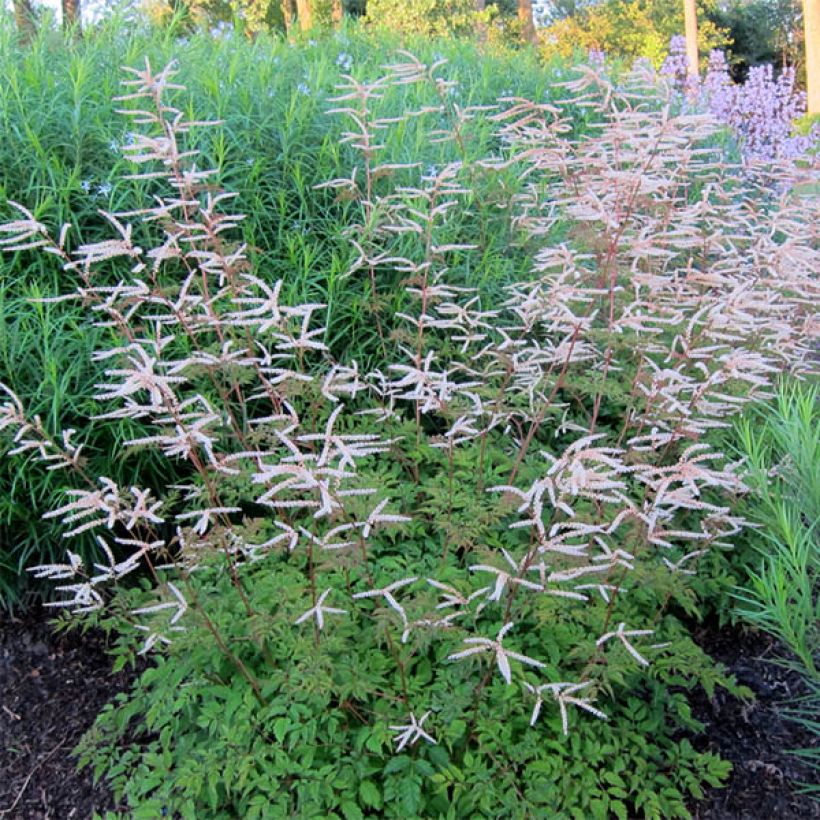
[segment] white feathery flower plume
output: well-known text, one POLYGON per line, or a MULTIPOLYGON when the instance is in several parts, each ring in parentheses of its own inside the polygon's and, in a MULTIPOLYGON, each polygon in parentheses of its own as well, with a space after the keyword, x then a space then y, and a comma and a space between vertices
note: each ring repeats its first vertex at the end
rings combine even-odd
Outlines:
POLYGON ((399 604, 393 594, 397 590, 418 581, 418 577, 408 577, 410 578, 401 579, 381 588, 369 590, 363 592, 357 593, 352 596, 354 600, 378 597, 383 597, 388 605, 400 615, 403 625, 406 626, 408 622, 404 608, 399 604))
POLYGON ((568 736, 568 722, 567 705, 571 704, 587 711, 600 719, 607 720, 607 715, 592 705, 588 698, 579 698, 574 694, 591 685, 592 680, 575 684, 567 682, 550 683, 537 686, 524 682, 524 686, 532 693, 536 695, 536 700, 530 720, 530 726, 534 726, 539 716, 543 702, 543 693, 550 692, 559 706, 562 722, 563 735, 568 736))
POLYGON ((180 620, 187 610, 188 606, 187 602, 182 594, 176 586, 169 581, 166 585, 173 595, 174 600, 160 603, 149 606, 131 610, 131 614, 145 614, 162 611, 169 609, 176 609, 176 611, 169 621, 169 625, 173 626, 180 620))
POLYGON ((68 564, 56 564, 40 565, 28 568, 27 571, 33 573, 34 577, 40 579, 44 578, 55 579, 53 580, 72 578, 76 575, 82 573, 84 566, 82 558, 78 555, 70 551, 66 551, 66 556, 68 560, 68 564))
POLYGON ((388 728, 399 733, 394 740, 397 744, 396 753, 400 752, 408 745, 412 746, 420 740, 424 740, 434 745, 438 743, 432 736, 423 729, 423 725, 431 713, 429 710, 418 720, 412 712, 409 716, 410 723, 403 725, 392 725, 388 728))
MULTIPOLYGON (((579 590, 596 590, 600 595, 604 602, 609 603, 610 601, 610 592, 614 592, 618 588, 612 584, 600 583, 602 584, 588 583, 588 584, 575 585, 574 589, 579 590)), ((620 594, 623 594, 624 590, 620 589, 620 594)))
MULTIPOLYGON (((179 626, 178 623, 188 609, 187 601, 177 587, 169 581, 166 585, 173 595, 174 600, 132 610, 131 614, 149 614, 170 609, 176 609, 168 624, 168 631, 183 631, 184 627, 179 626)), ((143 655, 147 654, 157 644, 171 645, 171 641, 167 636, 146 625, 138 624, 134 628, 149 634, 138 654, 143 655)))
POLYGON ((418 628, 439 629, 445 630, 453 627, 456 619, 461 617, 466 613, 456 611, 438 619, 424 618, 414 621, 405 624, 401 637, 401 642, 406 645, 413 630, 418 628))
POLYGON ((65 533, 66 538, 99 526, 105 526, 112 530, 119 517, 122 503, 118 485, 113 481, 105 477, 98 478, 103 489, 93 491, 83 490, 68 490, 65 494, 75 499, 60 507, 44 514, 43 518, 47 519, 61 517, 64 525, 82 522, 65 533))
POLYGON ((545 668, 545 664, 539 661, 522 654, 514 652, 503 647, 502 643, 505 636, 514 625, 514 622, 507 622, 499 631, 495 640, 481 637, 475 638, 465 638, 463 642, 472 645, 468 649, 449 655, 447 660, 460 660, 481 653, 490 652, 494 654, 499 671, 508 685, 512 683, 511 670, 509 660, 511 658, 527 665, 538 668, 545 668))
POLYGON ((355 545, 357 542, 354 540, 340 541, 336 540, 338 535, 357 529, 360 525, 349 523, 339 525, 330 529, 320 537, 317 536, 305 528, 300 526, 299 531, 312 543, 324 550, 342 550, 355 545))
POLYGON ((75 614, 81 614, 103 609, 104 601, 102 595, 96 590, 94 581, 89 581, 77 584, 57 586, 56 591, 73 593, 73 597, 51 602, 45 602, 44 607, 67 607, 75 614))
POLYGON ((298 544, 299 538, 299 531, 284 522, 278 520, 273 522, 274 526, 282 532, 272 537, 263 543, 258 545, 259 549, 270 549, 284 543, 288 551, 292 553, 298 544))
POLYGON ((543 591, 543 586, 519 576, 524 569, 526 558, 518 565, 505 548, 501 548, 501 552, 513 571, 512 573, 506 571, 490 565, 481 564, 469 566, 469 570, 475 572, 488 572, 496 575, 496 581, 492 594, 488 597, 488 601, 499 601, 507 584, 522 586, 532 590, 543 591))
POLYGON ((313 617, 316 620, 319 630, 323 630, 324 626, 324 614, 347 614, 347 610, 332 607, 324 606, 324 601, 333 589, 328 587, 318 598, 316 604, 301 615, 294 623, 298 625, 313 617))
POLYGON ((362 530, 362 537, 366 539, 370 536, 372 530, 377 524, 394 523, 406 523, 412 520, 410 517, 396 514, 386 514, 382 512, 389 502, 389 499, 384 499, 378 503, 376 507, 372 510, 364 524, 362 530))
POLYGON ((664 564, 673 572, 676 572, 685 575, 695 575, 697 571, 683 568, 684 563, 705 554, 706 550, 694 550, 684 555, 676 561, 674 562, 664 556, 663 559, 664 564))
POLYGON ((459 592, 456 588, 433 579, 426 579, 429 584, 439 590, 443 593, 443 600, 435 607, 437 610, 455 606, 467 606, 475 599, 482 596, 490 590, 490 587, 483 587, 476 591, 466 596, 459 592))
POLYGON ((201 536, 205 534, 211 526, 215 518, 241 512, 241 508, 237 507, 213 507, 205 509, 189 511, 176 515, 176 520, 181 522, 196 519, 191 528, 194 532, 201 536))
POLYGON ((596 646, 601 646, 613 638, 619 639, 629 653, 641 666, 649 666, 649 661, 642 656, 631 644, 627 638, 654 634, 654 630, 627 630, 624 622, 621 622, 615 631, 608 632, 601 636, 596 642, 596 646))

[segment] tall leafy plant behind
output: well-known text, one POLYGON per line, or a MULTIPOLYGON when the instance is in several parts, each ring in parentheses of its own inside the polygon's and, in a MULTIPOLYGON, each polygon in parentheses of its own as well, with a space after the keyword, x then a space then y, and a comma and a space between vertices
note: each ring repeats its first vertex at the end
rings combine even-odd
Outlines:
MULTIPOLYGON (((738 613, 746 620, 777 638, 789 651, 791 657, 777 660, 803 677, 805 684, 805 694, 789 703, 785 713, 803 725, 816 739, 820 734, 820 533, 820 396, 816 383, 785 382, 780 385, 774 402, 751 407, 738 419, 736 432, 737 448, 746 464, 745 482, 751 490, 744 512, 757 528, 747 536, 756 553, 747 569, 746 578, 735 594, 739 602, 738 613)), ((816 769, 820 769, 820 751, 816 742, 794 752, 816 769)), ((804 786, 805 791, 816 797, 820 794, 820 784, 810 782, 804 786)))
POLYGON ((748 583, 738 592, 743 616, 780 639, 796 657, 795 666, 817 684, 820 680, 817 656, 820 643, 820 603, 817 599, 818 575, 820 571, 820 540, 817 535, 820 522, 820 396, 816 385, 786 384, 780 386, 773 404, 753 407, 737 421, 739 448, 747 467, 745 482, 752 490, 746 514, 760 529, 748 537, 762 558, 750 567, 748 583))
MULTIPOLYGON (((190 121, 171 104, 173 70, 134 69, 123 101, 139 135, 123 151, 156 186, 153 203, 130 213, 106 214, 113 238, 64 252, 65 229, 57 239, 20 204, 18 218, 0 226, 6 250, 50 252, 77 281, 76 298, 117 342, 95 355, 108 366, 96 398, 110 406, 94 423, 135 418, 144 432, 126 444, 187 464, 189 479, 155 491, 88 473, 70 434, 46 430, 8 389, 0 420, 16 446, 76 475, 77 486, 49 516, 62 520, 67 536, 97 532, 101 559, 90 567, 69 550, 66 562, 33 570, 58 581, 59 605, 78 613, 105 612, 142 632, 141 651, 173 649, 190 631, 206 637, 219 656, 207 678, 221 685, 227 673, 243 682, 262 713, 287 692, 294 700, 325 686, 332 739, 340 722, 362 724, 374 737, 350 748, 379 748, 378 725, 391 726, 401 761, 384 770, 420 788, 425 750, 446 743, 452 762, 467 767, 493 726, 552 723, 559 735, 622 711, 618 695, 682 673, 698 653, 673 612, 690 609, 698 565, 742 526, 720 498, 742 487, 734 467, 708 437, 751 398, 766 396, 776 373, 806 369, 817 324, 816 202, 791 196, 785 171, 764 190, 705 146, 715 127, 705 116, 669 116, 650 74, 632 74, 619 89, 590 67, 566 85, 566 100, 553 106, 516 98, 478 109, 454 104, 440 63, 429 66, 407 55, 372 84, 350 79, 337 101, 337 113, 354 123, 347 138, 359 158, 349 177, 327 183, 360 208, 351 236, 360 254, 348 276, 368 278, 383 356, 379 367, 364 373, 354 361, 333 361, 325 347, 321 304, 284 304, 281 282, 267 281, 230 237, 241 219, 209 170, 198 167, 192 133, 218 124, 190 121), (474 192, 511 173, 526 181, 525 194, 499 199, 537 259, 498 303, 448 274, 448 261, 462 254, 481 260, 481 242, 451 235, 450 214, 471 208, 474 192), (459 154, 478 129, 496 130, 497 154, 433 169, 378 162, 386 129, 423 127, 459 154), (411 85, 429 88, 431 105, 390 118, 378 117, 379 96, 411 85), (583 140, 572 136, 566 112, 588 107, 594 123, 583 140), (143 591, 120 589, 122 579, 141 570, 154 580, 143 591), (138 247, 131 238, 136 220, 154 232, 154 246, 138 247), (404 276, 396 315, 381 283, 404 276), (362 667, 350 660, 363 645, 372 652, 362 667), (226 621, 226 594, 238 607, 226 621)), ((312 780, 325 770, 303 762, 272 788, 282 811, 325 812, 331 799, 312 780)), ((629 800, 652 816, 678 814, 616 786, 619 816, 629 800)), ((502 746, 506 777, 524 776, 530 757, 502 746)), ((234 791, 209 792, 210 806, 236 809, 234 791)), ((439 770, 449 800, 475 802, 439 770)), ((172 778, 161 787, 170 796, 193 781, 172 778)), ((354 775, 364 784, 372 769, 364 762, 354 775)), ((517 790, 520 807, 540 797, 517 790)))

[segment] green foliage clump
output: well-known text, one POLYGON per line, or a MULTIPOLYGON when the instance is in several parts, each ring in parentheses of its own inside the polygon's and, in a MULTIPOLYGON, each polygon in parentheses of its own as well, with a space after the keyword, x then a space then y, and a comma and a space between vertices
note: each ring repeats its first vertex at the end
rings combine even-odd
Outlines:
MULTIPOLYGON (((402 644, 387 612, 382 613, 384 631, 365 631, 357 618, 328 615, 328 626, 318 635, 309 623, 292 627, 308 603, 301 599, 303 567, 293 557, 270 558, 249 568, 242 578, 258 616, 249 621, 236 589, 216 564, 195 575, 194 594, 206 599, 212 625, 239 654, 260 685, 259 696, 231 662, 212 649, 210 630, 202 622, 180 634, 167 653, 141 675, 133 690, 106 707, 79 747, 80 760, 109 781, 127 803, 129 818, 154 818, 162 813, 187 818, 249 817, 463 817, 646 818, 687 818, 689 801, 702 797, 704 787, 723 784, 731 767, 712 753, 696 750, 684 735, 702 728, 690 714, 685 691, 694 686, 726 686, 736 694, 744 694, 693 644, 680 620, 667 614, 658 632, 671 645, 646 677, 624 651, 611 654, 603 690, 614 688, 618 696, 606 706, 606 723, 579 712, 571 717, 569 738, 563 736, 559 711, 546 701, 534 729, 529 726, 534 698, 518 686, 507 687, 499 677, 477 692, 478 679, 445 658, 458 642, 427 638, 411 646, 402 644), (397 752, 394 729, 411 710, 432 712, 422 726, 437 740, 397 752)), ((554 659, 573 648, 578 628, 561 616, 559 606, 545 606, 537 615, 536 635, 547 636, 554 659)), ((433 527, 376 548, 380 564, 417 565, 433 527)), ((619 610, 630 621, 657 602, 658 591, 649 591, 633 606, 619 610)), ((121 638, 116 668, 132 661, 136 646, 121 638)), ((428 490, 446 499, 446 478, 431 478, 428 490)), ((133 591, 120 602, 124 608, 143 599, 133 591)), ((443 471, 444 465, 431 462, 427 469, 443 471)))
POLYGON ((477 12, 474 0, 368 0, 365 21, 375 27, 414 36, 438 37, 461 36, 474 33, 478 24, 487 21, 487 15, 477 12))
MULTIPOLYGON (((648 2, 644 0, 607 0, 602 3, 585 6, 573 14, 554 21, 539 33, 545 55, 557 55, 567 60, 577 49, 585 50, 593 49, 605 52, 610 58, 631 61, 637 58, 648 59, 658 68, 667 55, 670 38, 681 33, 684 27, 682 3, 675 0, 663 0, 659 2, 648 2)), ((698 3, 698 43, 700 52, 705 55, 712 49, 725 47, 728 42, 726 31, 712 20, 712 11, 718 6, 713 2, 698 3)))
POLYGON ((712 8, 709 14, 714 23, 727 32, 732 65, 738 79, 743 79, 750 67, 763 64, 771 64, 779 67, 792 66, 801 80, 805 79, 804 53, 805 53, 801 2, 797 0, 755 0, 748 2, 734 1, 712 8))

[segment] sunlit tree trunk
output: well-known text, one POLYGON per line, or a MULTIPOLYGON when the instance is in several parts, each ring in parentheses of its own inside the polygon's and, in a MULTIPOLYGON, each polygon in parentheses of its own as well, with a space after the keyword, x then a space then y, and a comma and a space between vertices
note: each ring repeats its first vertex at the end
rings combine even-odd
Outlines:
POLYGON ((820 114, 820 0, 803 0, 803 11, 805 38, 808 112, 812 114, 820 114))
POLYGON ((699 75, 698 40, 698 32, 696 0, 684 0, 684 11, 685 33, 686 46, 688 69, 690 75, 695 76, 699 75))
POLYGON ((476 27, 476 33, 478 36, 478 43, 487 43, 487 24, 484 20, 484 12, 487 7, 487 0, 475 0, 475 8, 476 12, 479 16, 479 21, 476 27))
POLYGON ((313 27, 312 0, 296 0, 297 18, 301 31, 308 31, 313 27))
POLYGON ((14 0, 13 4, 15 21, 19 41, 21 45, 29 45, 36 35, 35 20, 33 10, 29 0, 14 0))
POLYGON ((290 34, 293 24, 294 15, 293 0, 281 0, 281 7, 286 35, 290 34))
POLYGON ((518 18, 520 26, 521 35, 523 42, 535 42, 535 30, 532 5, 532 0, 518 0, 518 18))
POLYGON ((70 31, 78 35, 81 33, 81 19, 80 0, 61 0, 63 30, 70 31))
POLYGON ((334 26, 339 25, 342 21, 344 14, 343 5, 342 0, 332 0, 331 7, 331 21, 334 26))

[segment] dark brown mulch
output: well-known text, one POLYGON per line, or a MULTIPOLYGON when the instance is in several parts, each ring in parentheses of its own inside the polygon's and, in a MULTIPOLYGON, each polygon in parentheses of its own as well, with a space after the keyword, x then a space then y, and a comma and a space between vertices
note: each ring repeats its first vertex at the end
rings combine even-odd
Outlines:
MULTIPOLYGON (((36 611, 16 619, 0 616, 0 817, 4 820, 85 820, 114 806, 105 787, 93 786, 90 773, 77 774, 70 752, 101 707, 131 682, 129 673, 112 674, 101 635, 55 634, 47 624, 48 612, 36 611)), ((812 772, 789 755, 786 750, 811 744, 812 739, 798 726, 782 718, 783 701, 800 692, 799 679, 765 660, 775 657, 776 644, 764 635, 739 629, 715 629, 713 625, 698 629, 696 640, 758 696, 754 704, 744 703, 719 690, 711 701, 701 692, 691 696, 695 715, 708 728, 692 741, 701 749, 712 749, 735 764, 728 787, 710 792, 705 800, 691 807, 696 820, 812 820, 820 817, 820 804, 796 794, 795 784, 812 779, 812 772)))
POLYGON ((129 685, 129 673, 111 674, 111 658, 104 653, 104 638, 100 634, 54 633, 46 621, 54 615, 47 611, 34 611, 17 617, 0 616, 0 817, 6 820, 85 820, 114 807, 111 797, 104 786, 93 786, 91 772, 77 773, 70 753, 103 705, 129 685))
POLYGON ((820 802, 798 793, 800 783, 817 783, 817 772, 787 751, 812 746, 817 738, 782 714, 787 703, 805 694, 805 686, 798 676, 772 662, 782 656, 775 640, 761 633, 737 627, 719 630, 708 624, 696 630, 694 637, 702 648, 728 668, 738 681, 754 692, 756 701, 747 704, 719 689, 711 701, 701 689, 690 697, 694 715, 707 726, 704 733, 693 741, 697 748, 712 750, 733 763, 733 771, 727 788, 712 790, 706 799, 693 807, 693 816, 699 820, 812 820, 820 817, 820 802))

